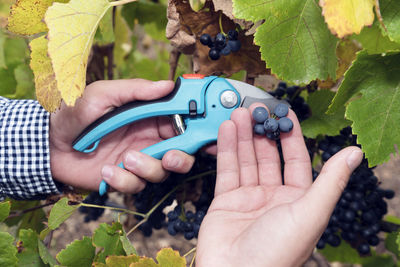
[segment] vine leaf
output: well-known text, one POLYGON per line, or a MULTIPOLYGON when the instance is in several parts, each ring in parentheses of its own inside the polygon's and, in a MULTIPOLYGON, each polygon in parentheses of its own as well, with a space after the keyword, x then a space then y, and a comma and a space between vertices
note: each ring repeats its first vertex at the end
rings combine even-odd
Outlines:
POLYGON ((31 229, 21 229, 19 233, 19 240, 17 243, 18 252, 17 256, 18 260, 18 266, 41 266, 45 267, 46 266, 42 261, 39 254, 38 243, 38 234, 31 229))
POLYGON ((23 98, 34 98, 34 86, 33 79, 34 79, 32 71, 27 65, 23 64, 21 64, 14 69, 14 75, 17 83, 15 93, 11 95, 6 95, 6 97, 18 99, 23 98))
POLYGON ((135 255, 131 255, 127 256, 108 256, 106 259, 106 263, 97 263, 99 262, 93 263, 93 267, 127 267, 131 266, 132 263, 135 263, 139 261, 139 256, 135 255))
POLYGON ((39 102, 46 110, 50 112, 54 112, 60 106, 61 102, 61 97, 60 93, 57 88, 57 83, 51 62, 50 58, 48 57, 47 52, 48 40, 43 36, 38 38, 34 39, 30 42, 31 55, 31 59, 30 66, 34 73, 35 78, 36 96, 39 102))
POLYGON ((2 266, 6 266, 15 267, 20 265, 17 265, 18 259, 16 256, 17 252, 17 250, 13 243, 14 243, 14 237, 9 234, 10 233, 4 232, 0 232, 0 263, 2 266))
POLYGON ((361 97, 349 103, 346 112, 346 117, 353 121, 352 127, 353 133, 357 135, 357 142, 361 145, 370 166, 374 166, 382 163, 390 159, 391 153, 396 154, 395 145, 400 144, 400 126, 397 121, 400 121, 400 77, 398 74, 400 71, 400 54, 396 54, 390 53, 386 55, 367 55, 363 52, 351 69, 353 75, 347 77, 347 81, 343 81, 340 91, 346 91, 361 92, 361 97), (355 87, 351 90, 351 86, 355 87))
POLYGON ((387 30, 388 37, 393 41, 400 43, 400 30, 399 32, 400 24, 400 16, 398 15, 400 11, 400 1, 386 0, 381 0, 379 1, 380 5, 380 10, 382 15, 383 23, 385 26, 387 30))
POLYGON ((10 201, 4 201, 6 202, 1 202, 0 205, 0 222, 2 222, 9 216, 11 205, 10 201))
POLYGON ((10 15, 8 18, 8 24, 7 26, 8 30, 14 33, 24 35, 31 35, 47 31, 46 24, 42 20, 47 9, 55 2, 60 2, 65 3, 70 0, 17 0, 15 4, 11 8, 10 15))
POLYGON ((372 25, 374 18, 374 13, 373 9, 375 0, 320 0, 319 3, 322 8, 323 15, 328 26, 332 33, 337 35, 340 39, 346 36, 354 33, 359 34, 363 27, 372 25))
POLYGON ((338 135, 340 132, 340 130, 350 125, 351 122, 345 119, 344 116, 345 110, 344 106, 337 112, 335 114, 331 115, 325 113, 335 94, 334 92, 327 90, 321 90, 313 93, 309 95, 307 99, 307 103, 310 107, 312 111, 313 116, 306 120, 301 123, 301 127, 304 135, 310 138, 316 138, 320 134, 324 134, 332 136, 338 135))
POLYGON ((57 263, 57 262, 50 253, 47 248, 39 238, 38 239, 38 249, 40 257, 45 264, 49 264, 52 267, 58 264, 57 263))
POLYGON ((128 255, 137 255, 137 251, 136 250, 127 237, 125 232, 121 235, 119 239, 120 239, 122 246, 127 256, 128 255))
POLYGON ((81 240, 75 240, 64 249, 59 252, 56 257, 60 264, 64 266, 73 266, 88 267, 92 266, 92 263, 95 256, 95 248, 92 244, 92 238, 84 236, 81 240))
POLYGON ((107 256, 112 255, 125 255, 124 249, 121 242, 120 237, 123 233, 122 225, 118 222, 114 222, 111 226, 105 223, 100 224, 98 228, 95 231, 93 235, 93 244, 98 247, 104 248, 105 249, 96 256, 96 262, 100 262, 104 263, 107 256))
POLYGON ((186 260, 184 257, 180 256, 178 251, 175 251, 170 248, 163 248, 158 252, 156 257, 158 264, 155 263, 153 259, 148 258, 144 257, 140 258, 140 261, 131 265, 133 267, 161 267, 168 266, 181 267, 185 267, 186 265, 186 260))
POLYGON ((53 230, 59 227, 60 224, 62 223, 72 215, 75 211, 77 209, 81 206, 79 205, 68 205, 68 199, 69 198, 65 197, 61 199, 53 206, 53 207, 50 213, 48 221, 48 227, 53 230))
POLYGON ((385 240, 385 248, 389 251, 393 253, 398 257, 400 256, 400 250, 399 243, 400 245, 399 235, 399 231, 395 231, 387 234, 385 240))
POLYGON ((68 106, 73 106, 77 98, 81 96, 85 87, 87 63, 93 39, 100 21, 111 6, 107 0, 71 0, 68 4, 54 3, 47 11, 45 17, 45 22, 49 29, 47 37, 49 41, 48 44, 48 53, 51 59, 57 83, 57 87, 61 94, 62 98, 68 106))
POLYGON ((338 39, 330 33, 321 14, 321 10, 316 0, 288 0, 276 1, 254 0, 248 1, 234 0, 234 15, 239 18, 250 19, 254 22, 261 20, 266 20, 263 24, 257 28, 255 35, 255 43, 261 47, 261 53, 262 59, 266 61, 267 67, 271 68, 271 72, 276 74, 280 79, 298 84, 305 84, 315 79, 325 80, 329 77, 334 79, 337 65, 337 61, 335 52, 338 39))
POLYGON ((371 27, 366 27, 362 30, 360 34, 352 37, 361 44, 364 49, 370 54, 378 54, 385 53, 391 51, 400 51, 400 44, 395 42, 391 41, 388 36, 382 34, 382 32, 378 25, 378 23, 374 23, 371 27))

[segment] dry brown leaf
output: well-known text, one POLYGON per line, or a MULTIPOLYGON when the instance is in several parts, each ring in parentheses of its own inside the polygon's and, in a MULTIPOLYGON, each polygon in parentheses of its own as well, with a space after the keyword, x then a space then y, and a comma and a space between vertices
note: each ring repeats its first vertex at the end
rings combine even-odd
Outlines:
POLYGON ((195 73, 199 73, 207 75, 219 75, 224 74, 228 76, 243 69, 247 71, 248 76, 255 77, 259 75, 268 73, 265 62, 261 60, 259 49, 253 42, 253 36, 246 36, 244 31, 239 31, 239 39, 242 45, 241 49, 237 53, 232 53, 228 56, 223 56, 217 61, 211 60, 208 56, 209 48, 200 44, 199 39, 202 34, 207 33, 213 36, 220 32, 219 19, 221 15, 223 30, 226 32, 231 29, 235 29, 235 22, 225 15, 220 11, 216 12, 211 1, 207 1, 203 9, 198 12, 193 11, 188 2, 180 0, 169 0, 168 6, 167 15, 169 21, 167 27, 167 37, 173 46, 178 48, 182 52, 186 54, 193 54, 193 69, 195 73))

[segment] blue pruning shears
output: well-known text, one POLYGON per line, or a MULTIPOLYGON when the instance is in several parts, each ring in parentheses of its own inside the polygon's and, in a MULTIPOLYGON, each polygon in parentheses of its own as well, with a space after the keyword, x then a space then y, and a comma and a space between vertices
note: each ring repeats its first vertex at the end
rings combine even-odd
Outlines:
MULTIPOLYGON (((217 140, 218 130, 223 121, 229 120, 233 110, 239 107, 249 107, 252 103, 259 102, 263 103, 271 110, 282 101, 276 99, 266 92, 256 87, 240 81, 213 76, 205 76, 198 74, 185 74, 177 79, 173 91, 168 95, 160 99, 152 101, 137 101, 126 104, 106 114, 87 127, 76 139, 73 143, 73 148, 78 151, 89 153, 95 150, 103 137, 117 129, 133 122, 147 118, 159 116, 172 116, 173 122, 178 135, 143 149, 141 152, 160 160, 168 150, 180 150, 192 155, 202 147, 217 140)), ((108 189, 107 183, 103 180, 99 187, 99 194, 103 195, 108 189)), ((124 168, 122 161, 118 166, 124 168)))

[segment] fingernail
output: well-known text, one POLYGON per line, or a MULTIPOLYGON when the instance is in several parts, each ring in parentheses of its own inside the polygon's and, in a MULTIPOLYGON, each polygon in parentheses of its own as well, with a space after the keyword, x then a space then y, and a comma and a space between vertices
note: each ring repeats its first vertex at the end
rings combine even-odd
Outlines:
POLYGON ((113 174, 113 169, 109 166, 104 166, 102 169, 101 174, 102 172, 102 176, 104 180, 110 180, 112 178, 113 174))
POLYGON ((132 169, 137 168, 141 163, 141 161, 137 154, 132 153, 128 153, 127 155, 124 163, 127 168, 132 169))
POLYGON ((363 158, 363 154, 362 151, 358 150, 355 150, 357 151, 353 151, 350 155, 347 156, 346 161, 349 168, 352 171, 358 167, 361 162, 363 158))
POLYGON ((173 158, 169 160, 168 163, 168 167, 172 169, 176 169, 181 166, 182 162, 181 158, 177 157, 171 157, 173 158))

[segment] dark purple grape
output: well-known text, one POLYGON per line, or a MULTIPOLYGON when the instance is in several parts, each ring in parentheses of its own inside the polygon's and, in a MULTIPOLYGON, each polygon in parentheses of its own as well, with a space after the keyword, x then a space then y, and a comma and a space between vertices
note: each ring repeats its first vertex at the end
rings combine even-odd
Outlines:
POLYGON ((280 103, 275 107, 274 112, 274 113, 277 117, 281 118, 287 116, 288 112, 289 112, 289 108, 286 104, 282 103, 280 103))
POLYGON ((235 30, 229 30, 227 36, 228 34, 228 39, 231 40, 237 40, 238 38, 238 32, 235 30))
POLYGON ((358 252, 362 255, 365 255, 370 253, 370 247, 367 243, 364 243, 360 244, 357 248, 358 252))
POLYGON ((293 128, 293 122, 287 117, 282 117, 284 118, 280 118, 278 121, 279 130, 286 133, 291 131, 293 128))
POLYGON ((271 140, 278 140, 280 136, 280 134, 279 130, 278 130, 271 132, 267 132, 266 135, 267 138, 271 140))
POLYGON ((269 119, 265 120, 264 125, 265 130, 267 133, 270 132, 274 132, 278 130, 279 124, 278 126, 278 121, 273 118, 267 118, 269 119))
POLYGON ((258 123, 264 123, 269 117, 269 113, 267 109, 263 107, 257 107, 253 110, 252 115, 253 119, 258 123))
POLYGON ((218 60, 220 57, 220 51, 219 51, 216 49, 215 48, 211 48, 209 52, 209 57, 213 60, 218 60))
POLYGON ((210 45, 213 41, 210 35, 208 34, 203 34, 200 36, 200 40, 201 44, 202 44, 206 46, 210 45))
POLYGON ((224 46, 226 42, 226 38, 224 34, 220 33, 219 32, 216 36, 214 41, 217 47, 219 47, 224 46))
POLYGON ((258 123, 259 124, 255 124, 254 127, 254 132, 258 135, 265 135, 265 133, 264 124, 258 123))
POLYGON ((224 46, 220 52, 222 55, 227 56, 231 53, 231 50, 229 46, 227 44, 225 47, 224 46))
POLYGON ((241 46, 241 44, 239 40, 229 40, 228 42, 228 46, 229 46, 232 52, 236 52, 240 50, 241 46))

